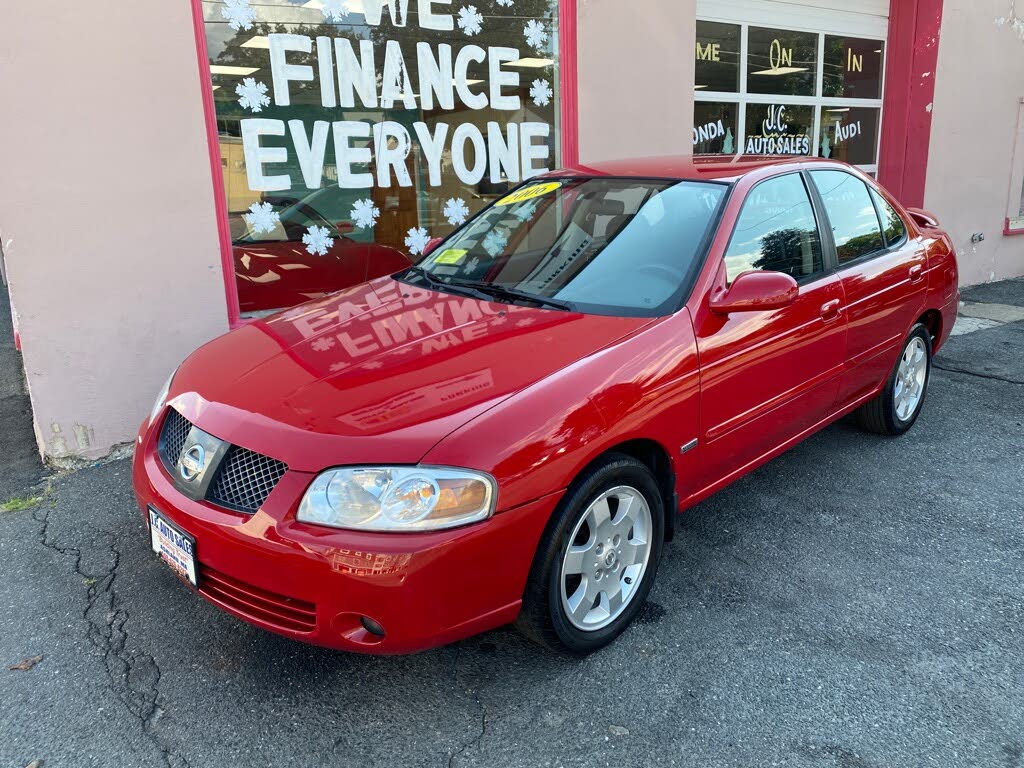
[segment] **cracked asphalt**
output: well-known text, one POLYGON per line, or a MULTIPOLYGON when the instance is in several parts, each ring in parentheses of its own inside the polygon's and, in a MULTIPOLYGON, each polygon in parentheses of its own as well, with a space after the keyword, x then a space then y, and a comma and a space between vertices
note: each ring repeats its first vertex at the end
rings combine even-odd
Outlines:
POLYGON ((954 337, 939 356, 922 417, 908 437, 891 440, 865 434, 844 420, 686 513, 641 620, 611 647, 583 660, 555 657, 505 629, 411 657, 377 658, 341 654, 293 643, 238 622, 191 594, 151 555, 123 461, 56 477, 44 502, 32 509, 0 514, 0 662, 0 766, 113 766, 300 765, 375 766, 838 766, 1024 766, 1024 322, 954 337), (44 658, 30 671, 9 671, 7 666, 37 654, 44 658))

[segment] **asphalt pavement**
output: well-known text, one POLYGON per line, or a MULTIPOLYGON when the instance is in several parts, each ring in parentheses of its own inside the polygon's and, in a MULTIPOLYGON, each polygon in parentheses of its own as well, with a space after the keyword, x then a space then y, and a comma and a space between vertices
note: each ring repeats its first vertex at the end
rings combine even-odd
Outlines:
MULTIPOLYGON (((37 759, 47 766, 503 766, 792 766, 854 768, 885 766, 1022 766, 1024 752, 1024 323, 1009 323, 953 338, 938 358, 923 414, 910 434, 895 440, 861 433, 849 420, 834 425, 685 514, 640 621, 611 647, 580 661, 547 653, 506 629, 410 657, 376 658, 329 652, 267 634, 227 616, 190 593, 151 554, 124 460, 57 477, 41 505, 0 515, 0 703, 0 766, 22 767, 37 759), (42 655, 30 670, 7 670, 7 666, 42 655)), ((1024 284, 996 299, 1024 306, 1024 284)))

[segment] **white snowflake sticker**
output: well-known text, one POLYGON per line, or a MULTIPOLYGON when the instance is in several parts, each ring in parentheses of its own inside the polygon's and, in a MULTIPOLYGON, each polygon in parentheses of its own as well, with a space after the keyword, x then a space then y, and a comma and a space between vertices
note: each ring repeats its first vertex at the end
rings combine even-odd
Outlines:
POLYGON ((331 22, 341 22, 345 20, 350 12, 348 5, 348 0, 321 0, 321 10, 326 21, 331 22))
POLYGON ((312 255, 326 256, 335 241, 329 235, 329 231, 327 228, 314 225, 307 228, 307 233, 302 236, 302 242, 307 246, 306 251, 312 255))
POLYGON ((407 236, 404 241, 411 254, 415 255, 423 253, 431 239, 428 232, 425 228, 417 228, 415 227, 408 230, 407 236))
POLYGON ((479 259, 474 256, 465 264, 465 270, 470 273, 474 273, 479 265, 479 259))
POLYGON ((377 219, 380 215, 380 210, 376 207, 371 199, 362 199, 355 202, 350 213, 350 217, 353 223, 356 227, 365 229, 374 227, 377 219))
POLYGON ((527 204, 518 206, 513 212, 514 217, 524 222, 532 218, 539 205, 539 200, 535 200, 527 204))
POLYGON ((510 233, 508 229, 503 227, 496 227, 490 231, 484 239, 483 244, 484 249, 491 257, 496 257, 504 251, 508 243, 510 233))
POLYGON ((511 7, 513 4, 513 0, 496 0, 496 1, 500 6, 507 7, 511 7))
POLYGON ((476 6, 471 5, 462 7, 458 13, 458 26, 468 36, 472 36, 481 32, 482 28, 483 17, 478 11, 476 6))
POLYGON ((224 0, 224 6, 221 10, 222 17, 229 22, 230 27, 235 31, 242 30, 250 30, 256 18, 256 11, 250 7, 249 0, 224 0))
POLYGON ((530 20, 524 28, 524 35, 527 42, 530 46, 536 49, 543 49, 548 39, 548 34, 545 25, 535 20, 530 20))
POLYGON ((253 234, 263 234, 272 232, 278 226, 280 219, 279 214, 275 211, 270 203, 253 203, 249 208, 250 213, 244 215, 243 218, 253 234))
POLYGON ((443 210, 443 214, 448 222, 453 226, 457 226, 463 224, 467 219, 469 215, 469 210, 465 202, 462 198, 453 198, 448 199, 443 210))
POLYGON ((249 109, 253 112, 260 112, 264 106, 269 106, 271 102, 270 98, 267 94, 268 90, 268 86, 264 83, 255 81, 253 77, 247 77, 240 83, 236 85, 235 91, 239 98, 239 105, 245 109, 249 109))
POLYGON ((533 81, 530 91, 530 95, 535 105, 543 107, 549 104, 553 95, 553 91, 548 80, 544 79, 538 79, 533 81))

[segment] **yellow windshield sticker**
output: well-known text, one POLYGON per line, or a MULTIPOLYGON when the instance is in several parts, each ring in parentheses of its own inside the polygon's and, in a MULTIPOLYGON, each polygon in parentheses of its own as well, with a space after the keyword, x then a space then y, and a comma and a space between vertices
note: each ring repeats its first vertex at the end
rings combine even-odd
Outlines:
POLYGON ((459 264, 467 254, 469 250, 455 249, 447 249, 438 255, 434 260, 434 264, 447 265, 452 265, 459 264))
POLYGON ((562 182, 551 182, 547 183, 531 185, 517 190, 495 203, 496 206, 504 206, 519 203, 548 194, 561 187, 562 182))

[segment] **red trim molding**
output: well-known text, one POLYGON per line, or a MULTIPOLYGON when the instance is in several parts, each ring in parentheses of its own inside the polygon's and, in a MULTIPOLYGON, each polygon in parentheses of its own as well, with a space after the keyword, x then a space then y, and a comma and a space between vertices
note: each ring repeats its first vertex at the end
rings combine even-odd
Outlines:
POLYGON ((202 0, 191 0, 201 91, 208 145, 208 150, 220 249, 229 327, 234 328, 240 324, 240 307, 234 269, 233 253, 221 159, 211 72, 203 18, 202 0))
POLYGON ((559 9, 559 46, 561 113, 561 119, 562 167, 574 167, 578 165, 579 159, 578 88, 577 19, 577 0, 560 0, 559 9))
POLYGON ((943 0, 892 0, 889 27, 886 81, 878 179, 906 206, 923 207, 929 149, 943 0))

